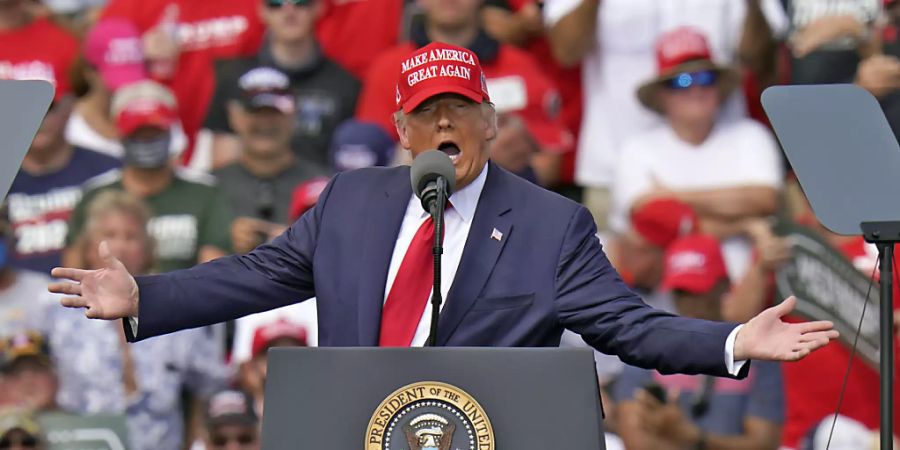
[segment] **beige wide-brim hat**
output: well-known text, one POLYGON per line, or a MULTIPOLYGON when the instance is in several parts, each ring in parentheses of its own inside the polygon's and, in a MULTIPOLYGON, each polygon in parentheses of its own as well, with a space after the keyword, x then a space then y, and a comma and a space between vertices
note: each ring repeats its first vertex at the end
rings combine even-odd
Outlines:
POLYGON ((667 70, 641 85, 637 91, 637 96, 642 105, 658 113, 663 114, 657 93, 658 89, 665 88, 664 84, 683 73, 706 71, 713 71, 717 73, 716 84, 718 88, 723 102, 740 83, 740 75, 735 69, 717 64, 707 59, 684 62, 667 70))

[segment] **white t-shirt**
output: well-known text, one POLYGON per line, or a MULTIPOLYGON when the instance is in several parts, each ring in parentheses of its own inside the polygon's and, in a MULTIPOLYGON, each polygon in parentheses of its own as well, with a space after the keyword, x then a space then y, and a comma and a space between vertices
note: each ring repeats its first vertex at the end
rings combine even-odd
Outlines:
MULTIPOLYGON (((661 123, 660 117, 640 104, 636 96, 638 86, 656 75, 655 45, 657 37, 662 33, 681 26, 694 26, 706 34, 715 61, 726 65, 734 61, 746 13, 745 0, 602 0, 600 5, 595 48, 585 56, 582 65, 585 108, 580 134, 575 176, 578 183, 585 186, 609 186, 615 178, 615 166, 624 139, 661 123)), ((577 7, 583 0, 545 0, 543 12, 546 24, 552 25, 577 7)), ((779 0, 762 0, 762 6, 768 21, 777 34, 782 34, 787 28, 787 20, 779 0)), ((734 95, 726 107, 725 116, 740 117, 745 115, 745 107, 739 95, 734 95)))
POLYGON ((255 332, 260 326, 283 319, 307 328, 307 346, 317 346, 317 318, 316 299, 312 298, 303 302, 239 318, 235 323, 235 332, 231 359, 233 363, 238 364, 250 360, 252 355, 252 343, 255 332))
MULTIPOLYGON (((658 185, 676 191, 702 190, 718 188, 753 186, 768 186, 778 189, 782 186, 783 170, 779 147, 771 133, 762 125, 750 119, 719 120, 708 139, 699 146, 694 146, 679 139, 668 125, 663 125, 627 140, 617 166, 616 180, 613 186, 613 203, 610 225, 615 231, 622 232, 629 226, 629 210, 635 201, 658 185)), ((742 239, 728 239, 723 246, 724 255, 731 275, 733 279, 743 273, 749 260, 751 247, 742 239)))
MULTIPOLYGON (((107 154, 117 158, 122 158, 123 154, 123 148, 119 140, 107 138, 96 131, 88 124, 83 115, 74 110, 71 114, 64 131, 64 136, 67 142, 71 145, 107 154)), ((187 147, 187 137, 183 130, 182 126, 178 123, 172 129, 171 147, 172 157, 178 157, 187 147)))

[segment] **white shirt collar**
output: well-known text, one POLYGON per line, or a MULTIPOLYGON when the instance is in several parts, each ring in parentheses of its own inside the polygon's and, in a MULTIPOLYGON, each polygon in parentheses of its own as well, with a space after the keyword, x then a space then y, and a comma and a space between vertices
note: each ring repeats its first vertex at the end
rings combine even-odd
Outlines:
MULTIPOLYGON (((465 222, 470 223, 473 219, 481 193, 485 185, 489 164, 485 163, 484 167, 478 176, 469 184, 455 192, 450 196, 449 200, 452 205, 452 210, 457 212, 465 222)), ((420 207, 420 211, 419 217, 422 218, 428 215, 426 211, 420 207)), ((419 202, 414 193, 412 201, 419 202)))

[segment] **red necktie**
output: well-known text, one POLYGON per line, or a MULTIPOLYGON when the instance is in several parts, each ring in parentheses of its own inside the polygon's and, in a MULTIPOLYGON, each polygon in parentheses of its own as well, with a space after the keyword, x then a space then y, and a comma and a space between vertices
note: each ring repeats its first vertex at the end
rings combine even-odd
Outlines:
POLYGON ((434 238, 434 221, 430 215, 420 227, 410 243, 383 307, 381 322, 379 345, 391 347, 409 347, 428 302, 428 298, 433 286, 433 276, 434 258, 433 254, 434 238))

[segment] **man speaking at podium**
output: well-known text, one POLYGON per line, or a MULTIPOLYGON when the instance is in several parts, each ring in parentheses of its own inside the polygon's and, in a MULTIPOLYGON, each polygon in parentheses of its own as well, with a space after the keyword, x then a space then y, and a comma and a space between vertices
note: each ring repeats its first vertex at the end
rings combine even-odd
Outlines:
MULTIPOLYGON (((794 307, 791 298, 740 325, 681 318, 649 307, 622 282, 599 246, 593 219, 585 208, 517 177, 488 161, 489 142, 497 135, 496 118, 476 55, 467 49, 434 42, 415 51, 398 68, 396 124, 402 146, 416 156, 435 148, 449 155, 456 174, 456 191, 450 196, 445 215, 442 295, 447 299, 441 310, 436 342, 440 346, 558 346, 563 328, 571 329, 597 350, 620 356, 626 363, 667 373, 703 373, 721 376, 743 376, 749 359, 798 360, 838 336, 828 321, 789 325, 779 319, 794 307)), ((72 281, 51 284, 50 291, 67 295, 62 305, 86 309, 87 318, 124 319, 129 340, 139 340, 183 329, 207 325, 317 297, 320 346, 422 346, 428 337, 433 264, 433 221, 412 192, 409 167, 361 169, 336 175, 322 193, 317 204, 279 237, 245 255, 225 257, 190 269, 134 279, 103 243, 99 248, 107 267, 97 270, 55 268, 52 275, 72 281)))

